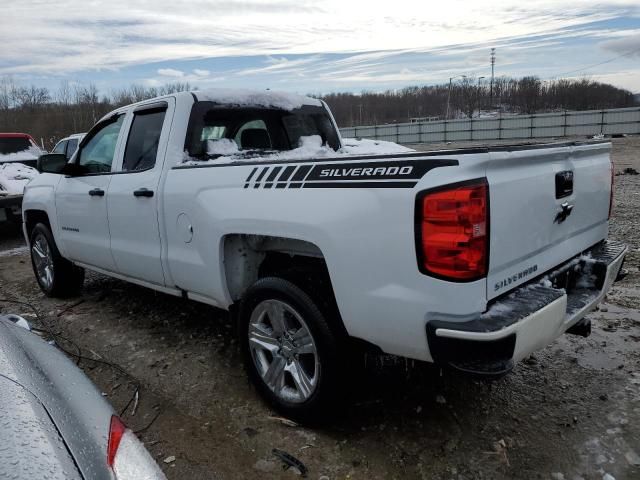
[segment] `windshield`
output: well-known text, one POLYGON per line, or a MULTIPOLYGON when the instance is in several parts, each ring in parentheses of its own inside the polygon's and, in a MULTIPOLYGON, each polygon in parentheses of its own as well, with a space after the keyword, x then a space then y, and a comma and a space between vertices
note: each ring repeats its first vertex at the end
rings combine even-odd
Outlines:
POLYGON ((27 138, 23 137, 2 137, 0 140, 0 154, 9 154, 21 152, 27 150, 32 146, 30 142, 27 138))
POLYGON ((258 151, 282 151, 296 149, 308 138, 317 138, 319 143, 334 150, 340 149, 339 139, 330 116, 323 107, 305 106, 291 111, 278 109, 222 107, 214 102, 199 102, 193 105, 185 146, 189 156, 202 159, 220 156, 219 145, 225 145, 228 151, 240 155, 258 151), (218 150, 212 151, 210 147, 214 142, 218 144, 218 150))

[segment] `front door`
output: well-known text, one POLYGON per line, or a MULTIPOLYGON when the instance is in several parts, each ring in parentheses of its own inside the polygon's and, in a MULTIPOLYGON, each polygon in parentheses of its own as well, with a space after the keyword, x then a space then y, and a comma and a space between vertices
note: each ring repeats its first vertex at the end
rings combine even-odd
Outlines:
POLYGON ((107 193, 112 176, 111 171, 114 159, 117 155, 122 124, 125 116, 117 115, 97 125, 89 133, 75 160, 78 165, 78 175, 62 177, 56 189, 56 209, 60 228, 59 235, 60 243, 66 257, 74 261, 111 271, 115 270, 115 264, 110 251, 110 238, 107 211, 107 193))
POLYGON ((158 212, 160 197, 158 189, 163 167, 163 163, 171 122, 171 114, 173 110, 173 98, 165 101, 142 106, 134 110, 121 164, 117 167, 110 184, 107 197, 109 222, 111 234, 111 250, 118 272, 124 275, 163 286, 165 281, 161 260, 161 243, 158 212))

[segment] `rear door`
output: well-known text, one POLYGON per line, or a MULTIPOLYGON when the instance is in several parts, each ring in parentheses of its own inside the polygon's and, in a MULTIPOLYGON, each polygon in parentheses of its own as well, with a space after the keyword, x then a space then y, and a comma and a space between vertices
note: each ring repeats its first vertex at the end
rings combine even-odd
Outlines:
POLYGON ((110 271, 116 269, 110 249, 109 228, 107 214, 107 200, 106 196, 112 176, 112 166, 120 151, 121 135, 122 126, 125 118, 125 114, 117 114, 95 126, 89 134, 75 158, 75 162, 80 166, 83 173, 76 176, 63 176, 56 189, 56 210, 60 229, 59 236, 66 258, 110 271))
POLYGON ((489 300, 504 293, 515 287, 540 275, 592 246, 607 237, 611 181, 610 143, 547 148, 528 147, 491 151, 487 174, 490 190, 490 253, 487 291, 489 300))
POLYGON ((158 215, 159 201, 159 187, 174 105, 173 98, 164 101, 140 106, 133 111, 124 149, 123 158, 109 186, 108 195, 108 215, 111 234, 110 241, 111 250, 118 272, 124 275, 160 285, 164 285, 164 276, 161 262, 161 240, 158 215))

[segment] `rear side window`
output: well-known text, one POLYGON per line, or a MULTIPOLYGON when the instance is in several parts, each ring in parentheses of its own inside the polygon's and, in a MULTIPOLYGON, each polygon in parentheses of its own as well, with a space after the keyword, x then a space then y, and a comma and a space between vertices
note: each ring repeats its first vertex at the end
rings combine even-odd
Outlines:
POLYGON ((65 148, 67 144, 67 141, 61 141, 57 143, 52 152, 52 153, 57 154, 64 154, 65 152, 65 148))
POLYGON ((250 121, 241 126, 234 138, 236 143, 240 149, 248 149, 257 148, 268 149, 272 148, 272 143, 269 136, 267 126, 263 120, 258 119, 250 121))
POLYGON ((257 151, 284 151, 299 148, 302 137, 319 136, 322 144, 335 150, 340 148, 339 138, 330 116, 324 107, 306 105, 292 110, 285 110, 273 108, 247 107, 226 107, 207 101, 199 101, 192 108, 185 144, 185 149, 191 157, 204 159, 211 158, 209 147, 211 140, 231 139, 240 151, 240 155, 255 155, 257 151))
POLYGON ((146 110, 138 112, 134 112, 134 116, 126 146, 123 163, 122 171, 136 171, 150 169, 155 165, 159 142, 166 111, 166 106, 160 109, 146 110))

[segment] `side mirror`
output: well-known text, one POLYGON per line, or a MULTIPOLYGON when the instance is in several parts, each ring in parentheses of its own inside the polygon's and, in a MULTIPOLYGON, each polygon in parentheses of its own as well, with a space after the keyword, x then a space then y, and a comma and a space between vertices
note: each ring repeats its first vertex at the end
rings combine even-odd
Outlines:
POLYGON ((62 174, 66 164, 67 164, 68 160, 65 154, 45 154, 38 157, 36 168, 41 173, 45 173, 62 174))

